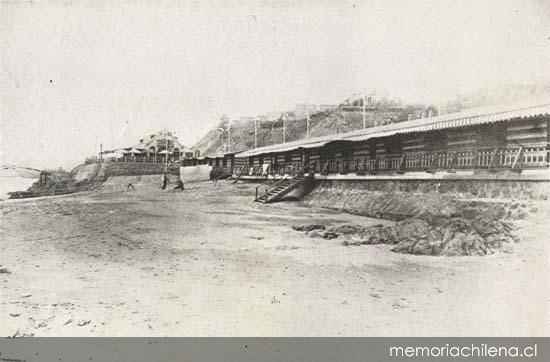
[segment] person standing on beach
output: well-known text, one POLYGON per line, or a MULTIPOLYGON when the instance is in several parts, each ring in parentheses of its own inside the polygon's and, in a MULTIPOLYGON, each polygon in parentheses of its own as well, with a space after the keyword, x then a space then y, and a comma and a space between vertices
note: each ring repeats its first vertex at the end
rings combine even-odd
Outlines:
POLYGON ((162 188, 163 190, 166 189, 167 182, 168 182, 166 173, 165 172, 162 176, 162 188))
POLYGON ((185 190, 183 181, 180 179, 179 181, 178 179, 177 186, 173 189, 177 190, 175 189, 185 190))
POLYGON ((218 178, 218 175, 214 168, 210 171, 210 175, 209 176, 215 186, 216 186, 218 178))

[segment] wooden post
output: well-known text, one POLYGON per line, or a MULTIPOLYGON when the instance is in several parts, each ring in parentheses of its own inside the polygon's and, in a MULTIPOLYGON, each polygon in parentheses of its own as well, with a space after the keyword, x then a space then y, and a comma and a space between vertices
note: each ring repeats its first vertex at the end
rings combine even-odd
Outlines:
POLYGON ((455 151, 453 154, 451 161, 448 167, 448 172, 452 172, 453 167, 458 157, 458 151, 455 151))
POLYGON ((362 113, 363 129, 367 128, 366 127, 366 98, 365 93, 363 90, 362 105, 363 105, 362 109, 362 113))
POLYGON ((282 133, 283 140, 283 144, 287 143, 286 142, 286 113, 284 113, 283 116, 283 135, 282 133))
POLYGON ((522 146, 521 145, 516 155, 512 164, 511 169, 514 170, 519 162, 522 162, 520 161, 523 151, 524 147, 522 146))
POLYGON ((406 156, 407 155, 403 154, 397 168, 397 172, 400 173, 404 173, 405 163, 406 156))
POLYGON ((439 157, 439 153, 434 151, 433 158, 430 163, 426 172, 431 173, 435 173, 435 166, 437 162, 439 157))
POLYGON ((488 167, 489 172, 491 170, 498 151, 498 147, 496 148, 495 149, 491 158, 491 160, 488 167))
POLYGON ((257 146, 257 121, 258 120, 254 119, 254 147, 256 150, 257 146))
POLYGON ((309 103, 306 107, 306 139, 309 139, 310 129, 310 124, 309 107, 309 103))

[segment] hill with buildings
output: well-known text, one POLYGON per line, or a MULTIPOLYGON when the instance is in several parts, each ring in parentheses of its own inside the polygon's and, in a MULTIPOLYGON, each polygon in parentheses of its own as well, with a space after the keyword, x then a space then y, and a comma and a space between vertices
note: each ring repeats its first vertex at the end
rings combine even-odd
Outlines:
POLYGON ((297 104, 292 111, 273 112, 255 117, 243 117, 232 120, 223 115, 217 126, 205 134, 192 149, 201 156, 210 156, 219 155, 229 151, 236 152, 280 143, 294 141, 307 138, 307 119, 309 114, 309 137, 316 137, 352 131, 363 128, 363 100, 365 104, 365 122, 368 127, 433 116, 438 114, 457 112, 472 108, 510 102, 550 93, 550 83, 539 84, 501 84, 488 86, 472 92, 459 95, 455 98, 437 105, 421 104, 404 104, 398 99, 392 98, 385 92, 374 92, 365 96, 355 94, 340 104, 330 105, 297 104))
MULTIPOLYGON (((304 139, 308 136, 308 114, 309 116, 309 137, 315 137, 352 131, 363 128, 363 110, 362 97, 357 99, 349 99, 339 105, 323 105, 317 106, 309 104, 297 105, 293 111, 281 112, 253 117, 242 117, 231 121, 228 117, 223 116, 217 126, 205 134, 193 148, 201 156, 208 156, 219 155, 229 151, 233 152, 242 151, 258 147, 304 139)), ((366 99, 365 112, 365 123, 367 127, 403 121, 413 118, 425 117, 436 113, 436 108, 424 105, 403 105, 400 101, 383 98, 377 99, 370 97, 366 99)))

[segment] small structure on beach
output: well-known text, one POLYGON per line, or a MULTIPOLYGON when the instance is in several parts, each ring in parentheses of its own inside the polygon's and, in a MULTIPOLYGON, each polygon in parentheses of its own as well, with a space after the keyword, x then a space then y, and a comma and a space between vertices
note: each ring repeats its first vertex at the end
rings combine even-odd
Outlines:
POLYGON ((39 181, 39 185, 41 186, 45 186, 47 183, 50 176, 50 173, 46 171, 41 171, 40 174, 39 181))

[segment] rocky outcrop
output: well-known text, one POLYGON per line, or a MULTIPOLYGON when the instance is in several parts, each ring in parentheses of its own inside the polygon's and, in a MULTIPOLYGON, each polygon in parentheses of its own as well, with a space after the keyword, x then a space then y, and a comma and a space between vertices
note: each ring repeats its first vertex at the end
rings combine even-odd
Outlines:
POLYGON ((97 163, 90 164, 82 165, 78 166, 71 171, 71 177, 73 181, 76 185, 89 184, 95 181, 96 177, 97 177, 102 165, 97 163))
POLYGON ((439 218, 428 221, 423 219, 410 219, 399 222, 394 226, 384 227, 379 226, 366 228, 350 235, 348 234, 349 239, 343 245, 386 244, 396 245, 390 250, 395 252, 422 255, 440 255, 451 256, 474 255, 485 255, 497 252, 510 252, 514 243, 519 242, 513 232, 514 226, 509 222, 497 220, 481 220, 474 221, 461 218, 439 218))
POLYGON ((319 237, 327 239, 339 238, 344 246, 378 244, 384 244, 395 245, 390 249, 394 252, 420 255, 445 256, 485 255, 502 252, 512 252, 512 245, 520 241, 514 233, 516 229, 513 220, 527 217, 535 208, 519 203, 501 203, 498 208, 494 205, 478 202, 461 202, 444 206, 439 212, 433 213, 427 212, 411 217, 398 220, 394 225, 388 226, 379 225, 365 226, 354 224, 346 224, 329 227, 320 224, 310 225, 293 225, 294 230, 306 232, 311 237, 319 237))
POLYGON ((303 231, 308 232, 314 230, 325 230, 325 226, 321 224, 309 224, 307 225, 294 225, 293 224, 292 229, 298 231, 303 231))

